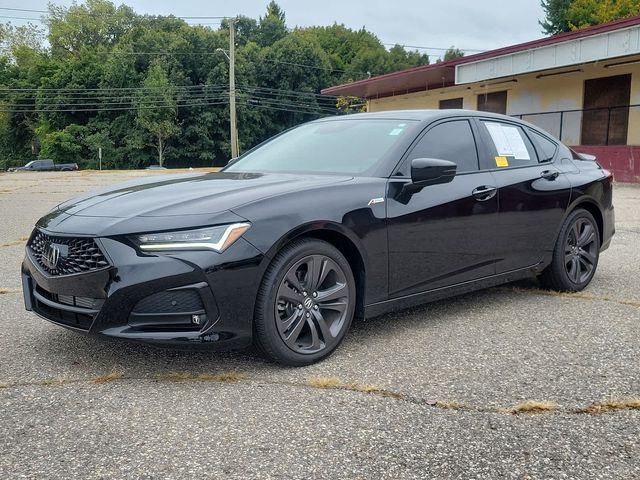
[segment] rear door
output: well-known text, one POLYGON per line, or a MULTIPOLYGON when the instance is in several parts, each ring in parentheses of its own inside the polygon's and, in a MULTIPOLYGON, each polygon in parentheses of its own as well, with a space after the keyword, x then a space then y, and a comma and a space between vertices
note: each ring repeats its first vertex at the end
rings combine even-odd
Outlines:
POLYGON ((495 225, 498 213, 497 192, 491 172, 479 172, 479 159, 476 141, 476 128, 469 119, 458 117, 430 125, 414 143, 408 154, 389 181, 387 204, 389 257, 389 292, 391 299, 493 275, 495 271, 495 225), (416 192, 407 193, 405 188, 410 182, 410 163, 414 158, 434 158, 452 161, 457 164, 457 176, 449 183, 427 186, 416 192))
POLYGON ((570 199, 571 187, 566 175, 555 165, 557 145, 554 141, 518 123, 487 118, 479 118, 476 122, 485 147, 481 160, 481 165, 491 173, 498 190, 499 216, 495 226, 496 236, 496 273, 502 273, 535 265, 553 250, 557 233, 570 199))

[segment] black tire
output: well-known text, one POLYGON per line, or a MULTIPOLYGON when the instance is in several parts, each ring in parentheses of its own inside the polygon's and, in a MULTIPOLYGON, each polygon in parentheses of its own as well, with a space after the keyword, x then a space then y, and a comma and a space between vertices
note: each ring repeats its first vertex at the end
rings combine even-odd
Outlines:
POLYGON ((554 248, 552 262, 543 272, 540 276, 540 280, 543 286, 552 290, 568 292, 577 292, 582 290, 591 282, 598 265, 600 245, 600 234, 596 221, 591 213, 583 209, 577 209, 570 214, 564 222, 554 248))
POLYGON ((351 324, 354 315, 356 299, 356 284, 349 264, 340 251, 327 242, 315 239, 300 239, 286 246, 277 254, 266 271, 257 295, 254 322, 255 343, 266 357, 281 364, 292 366, 304 366, 320 361, 332 353, 342 342, 351 324))

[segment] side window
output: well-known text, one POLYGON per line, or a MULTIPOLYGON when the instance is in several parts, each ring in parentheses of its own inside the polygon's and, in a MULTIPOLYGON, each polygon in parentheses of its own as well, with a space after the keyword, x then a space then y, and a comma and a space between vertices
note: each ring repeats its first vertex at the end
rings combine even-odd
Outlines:
POLYGON ((539 163, 536 151, 532 143, 521 127, 515 125, 493 121, 484 120, 481 122, 485 127, 488 132, 490 141, 488 146, 491 151, 491 155, 490 164, 492 168, 501 168, 518 167, 532 165, 539 163))
POLYGON ((458 120, 442 123, 437 125, 428 130, 415 146, 411 152, 408 159, 410 161, 416 158, 431 158, 451 161, 457 164, 457 172, 461 173, 475 171, 479 170, 478 161, 478 156, 474 136, 469 121, 465 120, 458 120))
POLYGON ((558 147, 557 144, 536 132, 530 129, 528 131, 535 144, 536 149, 538 153, 538 156, 541 162, 549 161, 553 159, 556 153, 558 147))

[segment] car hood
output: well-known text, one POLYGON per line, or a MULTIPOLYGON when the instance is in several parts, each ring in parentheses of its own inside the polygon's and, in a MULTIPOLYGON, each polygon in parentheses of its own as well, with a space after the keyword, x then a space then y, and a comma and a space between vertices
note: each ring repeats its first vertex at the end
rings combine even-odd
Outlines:
POLYGON ((67 201, 57 207, 59 213, 76 216, 115 218, 150 217, 158 217, 213 214, 225 211, 282 194, 350 180, 352 177, 320 175, 267 174, 251 173, 225 173, 187 174, 154 176, 118 185, 67 201))

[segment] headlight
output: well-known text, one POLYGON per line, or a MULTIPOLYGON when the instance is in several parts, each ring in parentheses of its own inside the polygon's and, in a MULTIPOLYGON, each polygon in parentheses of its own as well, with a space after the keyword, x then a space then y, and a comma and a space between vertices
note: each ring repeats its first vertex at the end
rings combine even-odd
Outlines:
POLYGON ((213 250, 218 252, 222 252, 231 245, 245 232, 250 228, 251 223, 236 223, 234 224, 210 227, 194 230, 188 230, 169 232, 144 234, 138 235, 133 238, 142 250, 149 251, 201 250, 213 250))

